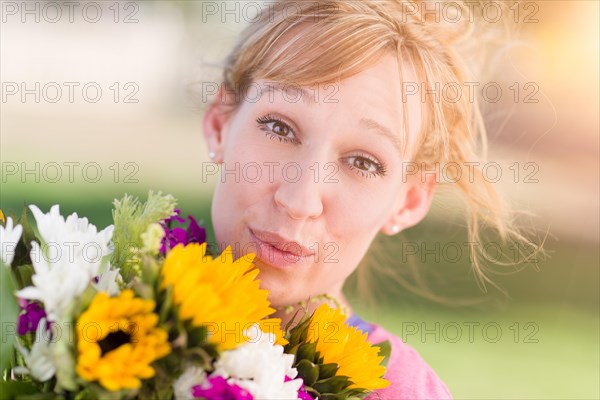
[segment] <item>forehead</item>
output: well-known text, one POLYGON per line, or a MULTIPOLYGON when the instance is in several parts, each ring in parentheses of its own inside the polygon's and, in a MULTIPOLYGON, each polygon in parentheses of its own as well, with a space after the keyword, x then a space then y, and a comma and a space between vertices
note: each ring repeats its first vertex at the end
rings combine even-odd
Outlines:
MULTIPOLYGON (((358 107, 362 107, 366 110, 394 118, 401 117, 402 101, 402 97, 399 65, 397 59, 391 55, 385 55, 378 62, 356 74, 340 81, 338 87, 341 100, 351 106, 358 107)), ((355 111, 360 112, 359 108, 355 111)))

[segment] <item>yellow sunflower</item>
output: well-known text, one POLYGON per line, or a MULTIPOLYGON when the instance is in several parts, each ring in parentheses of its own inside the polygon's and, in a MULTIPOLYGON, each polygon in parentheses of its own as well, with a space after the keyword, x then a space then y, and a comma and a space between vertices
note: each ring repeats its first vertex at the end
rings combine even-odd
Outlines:
MULTIPOLYGON (((259 282, 256 278, 259 271, 253 268, 254 252, 234 261, 230 245, 225 249, 220 256, 213 259, 210 255, 206 255, 206 242, 201 244, 177 245, 168 253, 161 271, 161 285, 163 289, 171 285, 173 290, 173 303, 179 306, 179 319, 188 320, 196 327, 205 326, 209 333, 208 341, 215 344, 222 350, 229 350, 249 340, 242 332, 258 322, 262 328, 274 319, 260 321, 275 311, 268 302, 268 291, 259 288, 259 282)), ((277 335, 279 345, 285 343, 281 329, 270 330, 277 335)))
POLYGON ((105 292, 97 293, 89 307, 79 318, 76 325, 78 354, 77 374, 86 381, 98 381, 108 391, 117 391, 123 389, 135 389, 141 386, 141 379, 152 378, 156 372, 150 364, 170 353, 171 349, 167 341, 167 332, 157 326, 158 316, 152 312, 155 306, 154 301, 135 298, 132 290, 124 290, 119 296, 110 298, 105 292))
POLYGON ((384 357, 378 356, 379 348, 370 344, 367 340, 367 333, 363 333, 357 329, 346 324, 346 318, 339 309, 334 309, 323 303, 314 313, 307 329, 307 337, 306 342, 312 343, 316 342, 316 350, 320 352, 324 364, 335 363, 339 366, 336 376, 347 376, 353 383, 348 389, 359 388, 373 390, 384 388, 390 385, 388 381, 382 378, 386 369, 380 364, 384 357))

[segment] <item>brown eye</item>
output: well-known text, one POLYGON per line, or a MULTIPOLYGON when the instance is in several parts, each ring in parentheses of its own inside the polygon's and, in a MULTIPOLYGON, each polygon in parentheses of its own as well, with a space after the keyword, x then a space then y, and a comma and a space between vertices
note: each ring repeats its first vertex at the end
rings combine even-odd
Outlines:
POLYGON ((362 157, 356 157, 353 164, 356 168, 367 171, 373 166, 373 163, 369 160, 362 157))
POLYGON ((356 173, 369 178, 377 176, 385 176, 387 172, 384 164, 376 161, 365 155, 356 155, 347 158, 347 163, 350 169, 355 170, 356 173))
POLYGON ((282 136, 286 136, 288 135, 290 131, 289 127, 285 124, 279 121, 274 121, 272 131, 276 134, 282 136))
POLYGON ((266 136, 272 139, 277 139, 281 142, 291 142, 295 144, 300 144, 300 142, 297 138, 294 130, 289 124, 278 118, 273 116, 267 115, 257 119, 258 127, 265 132, 266 136))

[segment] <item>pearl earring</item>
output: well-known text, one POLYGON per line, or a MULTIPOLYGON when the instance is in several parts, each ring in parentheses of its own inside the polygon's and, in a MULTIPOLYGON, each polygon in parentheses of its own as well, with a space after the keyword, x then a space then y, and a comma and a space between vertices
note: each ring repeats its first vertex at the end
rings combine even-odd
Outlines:
POLYGON ((210 151, 208 154, 209 158, 214 159, 216 157, 216 153, 214 151, 210 151))
POLYGON ((391 231, 392 229, 393 234, 397 234, 400 230, 400 226, 396 225, 392 225, 391 227, 391 231))

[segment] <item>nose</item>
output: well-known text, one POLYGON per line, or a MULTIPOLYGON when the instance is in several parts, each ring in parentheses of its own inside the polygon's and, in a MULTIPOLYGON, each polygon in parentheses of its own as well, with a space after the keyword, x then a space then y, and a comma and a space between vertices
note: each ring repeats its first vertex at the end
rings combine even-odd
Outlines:
POLYGON ((284 170, 279 184, 275 192, 274 197, 275 204, 282 209, 293 219, 298 220, 315 218, 321 215, 323 211, 322 187, 314 171, 307 166, 295 163, 293 164, 288 164, 284 170))

